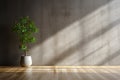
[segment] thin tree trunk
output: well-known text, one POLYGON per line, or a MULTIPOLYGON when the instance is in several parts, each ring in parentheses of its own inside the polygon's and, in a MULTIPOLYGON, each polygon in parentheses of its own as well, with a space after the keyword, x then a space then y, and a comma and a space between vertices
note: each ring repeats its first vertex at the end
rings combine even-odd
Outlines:
POLYGON ((27 51, 25 51, 25 56, 27 56, 27 51))

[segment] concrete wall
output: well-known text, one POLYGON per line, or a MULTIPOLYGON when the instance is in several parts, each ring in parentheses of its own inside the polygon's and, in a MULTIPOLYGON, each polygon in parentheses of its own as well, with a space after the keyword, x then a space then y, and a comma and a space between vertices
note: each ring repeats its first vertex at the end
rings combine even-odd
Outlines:
POLYGON ((120 1, 118 0, 2 0, 1 3, 0 10, 1 8, 0 19, 0 65, 19 65, 20 55, 24 54, 23 53, 23 52, 19 50, 17 45, 18 41, 18 40, 15 34, 10 31, 10 26, 13 21, 21 16, 30 16, 35 22, 38 27, 39 27, 40 31, 36 36, 38 40, 35 44, 29 45, 31 50, 28 52, 32 55, 33 61, 33 65, 120 65, 120 60, 119 62, 120 56, 120 37, 119 39, 120 33, 120 29, 119 25, 120 21, 120 1))

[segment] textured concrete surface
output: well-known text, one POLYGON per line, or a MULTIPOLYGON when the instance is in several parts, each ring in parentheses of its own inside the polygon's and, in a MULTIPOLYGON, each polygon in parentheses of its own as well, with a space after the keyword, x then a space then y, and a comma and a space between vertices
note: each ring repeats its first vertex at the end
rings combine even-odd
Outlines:
POLYGON ((120 33, 120 29, 119 25, 120 21, 119 17, 120 11, 120 1, 118 0, 19 0, 21 1, 15 0, 2 0, 1 3, 1 11, 0 18, 1 16, 0 29, 1 33, 0 36, 1 40, 0 45, 0 65, 18 65, 19 59, 22 52, 18 50, 17 44, 15 43, 18 43, 17 39, 14 33, 11 33, 10 28, 11 23, 16 19, 21 16, 30 16, 35 22, 38 27, 39 27, 40 31, 36 36, 38 40, 34 45, 29 45, 31 50, 28 52, 32 55, 33 59, 33 65, 87 65, 120 65, 119 58, 120 60, 120 37, 119 39, 120 33))

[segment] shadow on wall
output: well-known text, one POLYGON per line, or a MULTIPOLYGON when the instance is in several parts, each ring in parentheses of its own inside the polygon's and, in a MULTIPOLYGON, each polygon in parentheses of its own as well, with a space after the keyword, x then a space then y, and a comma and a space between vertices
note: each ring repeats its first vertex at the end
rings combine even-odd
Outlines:
MULTIPOLYGON (((72 0, 68 2, 67 0, 62 1, 55 0, 55 1, 48 3, 45 1, 43 1, 43 5, 42 19, 43 19, 41 25, 43 27, 40 27, 41 31, 40 42, 37 43, 38 47, 34 48, 32 47, 31 53, 33 57, 33 64, 36 65, 69 65, 69 63, 67 63, 67 61, 71 61, 66 59, 66 63, 64 60, 67 58, 74 55, 74 54, 77 50, 80 51, 76 53, 80 53, 76 55, 79 56, 85 56, 87 55, 82 52, 84 52, 82 49, 84 45, 88 43, 87 42, 86 40, 90 40, 91 41, 98 37, 102 35, 102 30, 104 35, 106 29, 101 30, 90 36, 86 38, 85 39, 86 35, 85 26, 82 22, 78 22, 84 18, 84 17, 89 16, 89 14, 93 13, 98 9, 105 6, 105 5, 109 4, 110 1, 107 0, 103 1, 90 0, 89 2, 85 0, 76 0, 73 2, 72 0), (77 35, 77 37, 81 37, 82 40, 73 46, 71 46, 69 45, 73 43, 72 41, 72 38, 74 38, 74 42, 75 41, 75 37, 73 37, 74 36, 75 36, 77 35), (78 34, 71 34, 75 32, 77 33, 78 32, 74 31, 76 24, 73 24, 77 22, 78 21, 77 26, 79 31, 78 34), (71 29, 71 32, 67 31, 65 33, 66 28, 70 28, 68 27, 73 27, 73 29, 71 29), (60 48, 65 49, 66 46, 68 46, 70 47, 63 51, 59 51, 62 49, 60 48), (72 35, 73 36, 71 37, 67 37, 70 35, 72 35), (62 38, 61 36, 62 34, 62 38), (70 44, 69 42, 70 40, 70 44), (63 46, 64 44, 65 46, 63 46), (69 39, 66 39, 67 38, 69 39)), ((95 17, 98 15, 93 15, 90 19, 90 20, 95 17)), ((85 62, 84 62, 79 65, 87 65, 85 62)), ((77 39, 81 39, 80 38, 76 38, 76 41, 77 43, 77 39)), ((96 22, 94 22, 88 25, 88 26, 94 23, 96 22)), ((91 25, 94 26, 98 26, 99 24, 97 25, 91 25)), ((76 59, 71 58, 72 61, 72 59, 74 60, 76 59)), ((37 21, 37 16, 36 19, 37 21)), ((104 11, 103 12, 104 14, 104 11)), ((100 13, 101 15, 101 12, 100 13)), ((87 20, 86 21, 87 23, 87 20)))
MULTIPOLYGON (((36 2, 38 1, 34 2, 37 6, 32 7, 31 10, 32 13, 36 15, 32 15, 33 19, 37 22, 37 24, 40 28, 40 36, 37 38, 39 38, 39 42, 38 42, 39 44, 43 42, 53 36, 60 31, 64 29, 73 23, 81 19, 90 14, 101 7, 107 4, 109 4, 109 3, 111 0, 98 1, 94 0, 88 0, 90 1, 84 0, 73 0, 75 1, 71 0, 50 0, 52 1, 46 0, 40 0, 41 4, 42 7, 40 7, 38 3, 36 2), (39 23, 40 25, 40 26, 38 25, 39 23)), ((27 14, 26 12, 25 15, 27 14)))
MULTIPOLYGON (((117 58, 116 62, 117 60, 118 62, 120 54, 120 50, 117 51, 111 55, 110 55, 106 58, 102 60, 100 61, 102 62, 100 62, 96 65, 100 66, 105 64, 106 63, 110 62, 115 59, 117 58)), ((114 63, 109 64, 111 65, 115 65, 117 64, 113 62, 114 63)), ((116 65, 120 65, 120 64, 118 64, 116 65)))
POLYGON ((10 25, 0 25, 0 66, 14 66, 19 65, 19 61, 20 51, 19 53, 17 47, 18 49, 18 44, 17 46, 18 42, 15 42, 18 40, 15 38, 15 34, 14 36, 12 32, 11 33, 10 25))
MULTIPOLYGON (((61 53, 58 57, 54 58, 49 61, 48 62, 46 65, 55 65, 62 61, 63 60, 71 56, 73 56, 71 55, 77 51, 81 50, 83 47, 83 46, 87 46, 87 44, 96 39, 100 37, 101 36, 105 35, 105 34, 114 28, 117 28, 120 23, 120 19, 117 20, 109 24, 103 28, 99 30, 95 33, 92 35, 87 37, 80 41, 76 44, 72 46, 68 49, 61 53)), ((80 53, 82 54, 78 55, 83 57, 81 58, 77 61, 71 64, 75 65, 74 64, 74 63, 77 64, 77 63, 81 63, 86 59, 91 56, 92 56, 98 52, 107 45, 109 44, 104 43, 106 44, 101 45, 100 47, 96 46, 97 48, 98 49, 94 50, 88 54, 86 55, 82 55, 85 53, 80 53)), ((120 51, 119 50, 117 51, 114 53, 113 52, 110 56, 110 53, 103 53, 108 55, 107 56, 105 59, 101 59, 101 61, 100 62, 95 64, 96 65, 103 65, 108 62, 109 62, 114 58, 120 55, 119 54, 120 51)), ((95 44, 98 42, 94 43, 95 44)), ((83 64, 86 65, 88 64, 83 64)), ((101 55, 103 55, 102 53, 101 55)), ((114 39, 113 40, 114 42, 114 39)))
MULTIPOLYGON (((26 16, 26 15, 31 17, 36 23, 37 25, 40 29, 40 33, 36 35, 38 39, 38 41, 34 46, 41 45, 41 48, 38 48, 38 50, 34 49, 32 54, 31 52, 31 54, 33 58, 33 65, 54 65, 62 59, 65 58, 70 55, 74 53, 74 47, 75 49, 75 50, 80 48, 80 46, 83 47, 84 43, 79 44, 72 47, 67 51, 63 52, 65 54, 56 54, 54 53, 59 53, 60 47, 59 50, 56 50, 57 44, 61 44, 57 40, 59 37, 59 35, 55 37, 52 41, 45 45, 42 45, 43 43, 50 39, 50 38, 66 28, 73 23, 83 18, 96 10, 101 7, 109 3, 112 0, 105 0, 101 1, 97 0, 58 0, 35 0, 31 1, 27 0, 21 1, 14 0, 12 1, 7 1, 7 7, 4 16, 7 16, 7 19, 3 19, 8 21, 5 22, 5 25, 0 25, 0 39, 1 37, 0 44, 1 49, 0 52, 0 65, 19 65, 19 58, 21 54, 19 53, 22 53, 18 51, 17 38, 10 31, 10 27, 6 24, 11 24, 12 21, 14 21, 15 17, 20 17, 20 15, 26 16), (48 48, 52 49, 53 53, 49 53, 49 52, 48 48), (45 61, 45 59, 49 61, 50 62, 45 61), (49 48, 52 47, 53 45, 53 48, 49 48), (56 57, 54 56, 59 55, 56 57), (36 52, 37 50, 39 52, 36 52), (47 56, 47 57, 44 56, 48 55, 47 56), (64 57, 63 58, 59 58, 62 57, 64 57), (52 56, 49 56, 50 55, 52 56)), ((83 30, 83 31, 78 34, 78 37, 80 34, 82 38, 84 41, 85 33, 84 35, 84 31, 85 30, 81 29, 85 27, 83 25, 82 28, 77 29, 79 30, 83 30)), ((62 36, 61 40, 62 42, 62 38, 64 42, 65 37, 63 38, 62 36)), ((30 44, 30 46, 32 50, 33 46, 31 46, 30 44)), ((92 40, 91 38, 90 40, 92 40)), ((67 42, 66 40, 65 42, 67 42)), ((64 48, 63 46, 62 48, 64 48)), ((64 36, 64 33, 63 34, 64 36)), ((99 34, 98 35, 99 37, 99 34)))

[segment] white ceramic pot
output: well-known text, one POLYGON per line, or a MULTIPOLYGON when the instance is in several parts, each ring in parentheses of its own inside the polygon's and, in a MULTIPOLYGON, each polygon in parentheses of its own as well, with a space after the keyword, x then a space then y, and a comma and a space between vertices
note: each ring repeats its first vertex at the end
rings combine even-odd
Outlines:
POLYGON ((30 67, 32 64, 32 57, 27 55, 28 56, 21 56, 20 65, 23 67, 30 67))

